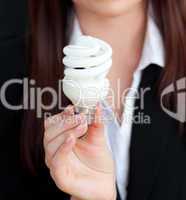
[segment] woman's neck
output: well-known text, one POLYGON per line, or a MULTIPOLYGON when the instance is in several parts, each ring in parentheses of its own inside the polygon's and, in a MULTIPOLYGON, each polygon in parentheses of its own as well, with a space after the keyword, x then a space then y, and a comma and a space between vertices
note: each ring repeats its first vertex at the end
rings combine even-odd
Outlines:
POLYGON ((127 89, 131 87, 132 80, 133 78, 133 74, 137 67, 139 63, 141 56, 145 36, 147 20, 147 10, 145 4, 140 4, 136 7, 120 16, 108 17, 99 16, 93 13, 88 12, 88 11, 78 7, 75 8, 77 16, 79 20, 81 28, 84 34, 99 38, 106 41, 112 46, 113 50, 113 64, 111 69, 107 77, 111 83, 112 89, 114 96, 114 102, 112 98, 110 103, 114 111, 121 119, 123 109, 122 98, 123 94, 127 89))
POLYGON ((84 34, 99 38, 106 41, 112 46, 114 54, 122 54, 124 59, 126 63, 130 64, 135 63, 135 58, 138 57, 137 62, 139 61, 141 51, 143 46, 146 27, 147 15, 146 6, 143 0, 142 3, 140 3, 134 8, 121 15, 108 17, 109 16, 101 16, 87 10, 81 7, 75 6, 75 10, 80 23, 81 28, 84 34))

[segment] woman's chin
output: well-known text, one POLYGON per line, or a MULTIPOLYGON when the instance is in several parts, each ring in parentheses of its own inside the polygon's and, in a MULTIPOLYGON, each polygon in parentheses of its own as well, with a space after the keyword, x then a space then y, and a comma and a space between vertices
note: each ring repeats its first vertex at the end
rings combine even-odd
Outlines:
POLYGON ((120 16, 133 10, 134 8, 134 11, 136 7, 142 5, 144 2, 144 0, 132 0, 128 1, 124 0, 94 0, 94 2, 91 0, 87 0, 86 4, 84 1, 85 0, 77 0, 77 6, 85 9, 88 11, 100 16, 105 17, 115 17, 120 16))

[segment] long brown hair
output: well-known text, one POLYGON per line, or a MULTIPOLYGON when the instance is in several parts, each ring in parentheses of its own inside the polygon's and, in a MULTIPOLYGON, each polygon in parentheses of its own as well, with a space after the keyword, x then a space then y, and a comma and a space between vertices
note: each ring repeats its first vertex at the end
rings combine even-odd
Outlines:
MULTIPOLYGON (((72 6, 72 2, 69 0, 30 0, 29 6, 30 20, 30 34, 29 51, 30 59, 29 78, 36 80, 37 86, 42 88, 49 86, 57 89, 58 80, 63 78, 63 66, 61 61, 62 55, 60 53, 66 44, 66 29, 68 25, 67 21, 68 15, 72 6)), ((159 88, 161 89, 180 78, 186 76, 186 7, 185 0, 151 0, 157 22, 163 38, 165 50, 166 64, 165 68, 163 71, 159 84, 159 88)), ((42 145, 43 137, 43 118, 37 118, 35 110, 25 111, 23 124, 22 149, 22 156, 26 164, 31 170, 36 169, 41 167, 41 163, 43 164, 44 153, 42 145)), ((49 96, 45 95, 42 100, 45 104, 49 103, 49 96)), ((62 101, 63 105, 65 106, 70 102, 63 96, 62 101)), ((53 114, 58 112, 57 107, 50 111, 53 114)), ((171 102, 173 97, 169 97, 169 101, 171 102)))

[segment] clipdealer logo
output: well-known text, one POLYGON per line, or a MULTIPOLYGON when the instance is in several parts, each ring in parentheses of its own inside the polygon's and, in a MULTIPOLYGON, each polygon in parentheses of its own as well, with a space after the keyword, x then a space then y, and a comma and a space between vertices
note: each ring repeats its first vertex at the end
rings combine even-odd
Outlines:
POLYGON ((161 107, 165 113, 166 113, 171 117, 182 123, 185 123, 186 121, 186 78, 182 78, 178 80, 177 79, 176 84, 173 84, 173 83, 164 89, 161 95, 161 107), (163 98, 167 95, 174 92, 175 94, 176 92, 177 100, 177 108, 175 113, 167 108, 165 106, 163 103, 163 98))
MULTIPOLYGON (((58 91, 56 91, 50 87, 41 88, 36 86, 36 81, 32 79, 30 80, 26 78, 22 79, 11 79, 7 81, 1 86, 0 91, 0 100, 4 107, 10 110, 23 110, 21 109, 28 110, 36 110, 37 116, 39 119, 43 114, 43 110, 48 111, 56 106, 61 110, 63 110, 62 101, 63 81, 59 79, 58 86, 58 91), (22 85, 23 89, 23 103, 19 105, 12 105, 8 101, 6 96, 7 90, 10 87, 15 84, 22 85), (49 105, 45 105, 42 101, 43 97, 46 93, 50 94, 52 99, 49 105)), ((160 104, 163 111, 171 117, 178 121, 182 123, 186 123, 186 77, 184 77, 171 84, 162 91, 161 95, 160 104), (176 112, 172 111, 165 106, 163 100, 165 96, 172 93, 175 93, 177 97, 176 112)), ((125 110, 131 109, 131 110, 139 108, 132 107, 135 105, 131 105, 130 101, 126 100, 132 98, 140 99, 140 108, 143 110, 145 106, 144 103, 145 95, 151 88, 146 88, 140 92, 136 90, 134 92, 132 88, 125 90, 122 96, 122 102, 126 102, 125 110), (126 93, 133 94, 126 97, 126 93)), ((114 91, 111 90, 111 95, 110 95, 112 102, 115 102, 114 95, 114 91)), ((73 83, 75 82, 70 83, 73 87, 77 88, 79 84, 73 83)), ((80 97, 79 101, 82 101, 83 94, 81 94, 81 90, 79 88, 80 93, 79 95, 80 97)), ((141 124, 141 117, 144 121, 144 116, 139 115, 141 124)), ((129 121, 131 118, 129 115, 129 121)), ((128 116, 124 117, 127 119, 128 116)))
POLYGON ((36 81, 32 79, 25 78, 23 79, 11 79, 7 81, 1 86, 0 91, 0 100, 4 107, 10 110, 18 111, 19 110, 36 110, 37 116, 38 118, 42 118, 43 110, 47 111, 53 108, 58 104, 58 108, 62 110, 63 109, 62 102, 60 101, 62 98, 62 80, 59 80, 58 85, 58 93, 52 88, 51 87, 47 87, 41 88, 36 86, 36 81), (7 90, 12 86, 14 85, 20 85, 23 89, 23 102, 20 103, 20 105, 12 105, 7 99, 7 90), (43 96, 47 93, 51 96, 51 100, 52 99, 48 105, 43 104, 43 96))

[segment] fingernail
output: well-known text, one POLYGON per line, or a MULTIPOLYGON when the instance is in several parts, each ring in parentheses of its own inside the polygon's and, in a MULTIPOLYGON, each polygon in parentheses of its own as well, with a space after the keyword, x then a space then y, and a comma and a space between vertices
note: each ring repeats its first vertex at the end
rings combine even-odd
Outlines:
POLYGON ((64 113, 68 114, 72 114, 74 110, 74 109, 73 105, 69 105, 65 108, 64 113))

